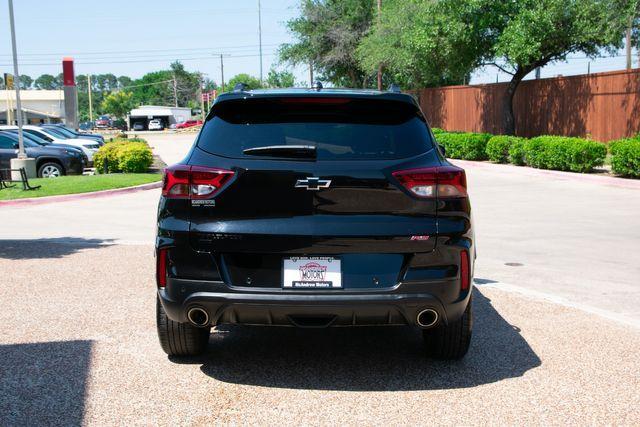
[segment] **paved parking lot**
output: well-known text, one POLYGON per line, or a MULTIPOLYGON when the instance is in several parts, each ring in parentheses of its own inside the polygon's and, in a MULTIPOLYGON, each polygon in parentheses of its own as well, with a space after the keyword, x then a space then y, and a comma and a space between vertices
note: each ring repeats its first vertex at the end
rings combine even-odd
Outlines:
MULTIPOLYGON (((206 356, 186 360, 168 359, 158 345, 154 326, 153 225, 158 190, 112 197, 29 207, 0 207, 0 271, 4 272, 0 295, 0 417, 0 424, 195 424, 207 422, 314 424, 428 424, 640 424, 640 366, 636 360, 640 349, 640 283, 640 258, 636 248, 640 240, 640 188, 607 180, 594 183, 563 174, 546 174, 522 168, 466 164, 475 212, 478 245, 475 336, 468 357, 454 364, 424 360, 421 336, 414 330, 399 328, 370 328, 319 330, 225 327, 213 336, 206 356)), ((151 143, 168 164, 181 158, 193 135, 151 138, 151 143)))

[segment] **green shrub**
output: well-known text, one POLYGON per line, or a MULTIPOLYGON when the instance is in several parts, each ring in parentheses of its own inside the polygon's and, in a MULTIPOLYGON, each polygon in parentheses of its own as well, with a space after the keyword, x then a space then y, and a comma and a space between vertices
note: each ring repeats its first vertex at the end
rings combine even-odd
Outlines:
POLYGON ((440 128, 434 128, 436 127, 432 128, 431 129, 432 133, 435 135, 441 134, 446 132, 446 131, 440 128))
POLYGON ((151 149, 145 143, 137 142, 122 145, 118 151, 118 166, 121 171, 127 173, 139 173, 146 172, 153 162, 153 157, 151 149))
POLYGON ((105 163, 107 166, 107 172, 110 173, 118 172, 119 168, 118 151, 120 147, 128 143, 126 140, 114 140, 104 144, 93 156, 93 162, 97 172, 99 173, 103 173, 105 168, 105 163))
POLYGON ((607 150, 605 145, 601 143, 580 138, 553 136, 539 136, 528 141, 524 144, 525 160, 527 165, 537 168, 558 170, 580 172, 586 172, 591 171, 593 167, 603 165, 607 150))
POLYGON ((508 163, 510 156, 509 151, 513 143, 523 140, 521 138, 513 136, 499 135, 491 137, 487 143, 486 152, 489 160, 499 163, 508 163))
POLYGON ((634 138, 632 139, 626 139, 610 142, 609 147, 612 156, 611 161, 612 171, 617 174, 634 177, 640 177, 640 139, 634 138))
POLYGON ((146 172, 149 167, 153 162, 153 157, 152 152, 148 145, 143 141, 135 141, 131 139, 127 140, 117 140, 107 143, 97 151, 93 159, 95 168, 98 173, 103 173, 106 164, 108 173, 121 172, 136 173, 146 172))
POLYGON ((438 134, 436 138, 438 143, 442 144, 446 150, 446 156, 449 158, 469 160, 486 160, 487 156, 486 149, 487 143, 491 135, 487 134, 473 133, 453 133, 448 132, 438 134))
POLYGON ((512 142, 508 150, 509 160, 510 163, 515 165, 522 166, 526 164, 525 159, 525 145, 527 141, 523 138, 519 138, 519 139, 512 142))

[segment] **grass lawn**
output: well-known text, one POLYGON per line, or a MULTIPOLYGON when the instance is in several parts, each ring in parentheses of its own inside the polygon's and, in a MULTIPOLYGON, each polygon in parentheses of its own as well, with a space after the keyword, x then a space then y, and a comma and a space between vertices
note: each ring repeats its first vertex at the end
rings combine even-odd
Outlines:
POLYGON ((112 189, 134 186, 159 181, 163 178, 161 174, 144 173, 140 174, 122 174, 113 174, 86 176, 66 176, 55 178, 50 178, 30 179, 29 183, 33 186, 41 185, 39 189, 31 191, 24 191, 21 184, 17 182, 16 187, 0 190, 0 200, 5 200, 60 195, 91 192, 112 189))

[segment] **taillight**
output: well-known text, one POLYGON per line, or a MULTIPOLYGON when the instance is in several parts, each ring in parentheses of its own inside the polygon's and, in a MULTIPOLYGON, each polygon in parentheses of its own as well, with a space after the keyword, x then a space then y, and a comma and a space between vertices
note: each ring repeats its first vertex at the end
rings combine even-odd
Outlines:
POLYGON ((227 170, 197 166, 182 165, 178 164, 165 168, 162 193, 164 197, 173 198, 205 199, 211 197, 234 176, 234 172, 227 170))
POLYGON ((413 194, 421 198, 458 198, 467 197, 467 188, 465 170, 454 166, 439 166, 437 167, 432 167, 393 172, 393 176, 406 188, 413 194))
POLYGON ((469 269, 470 271, 469 255, 467 250, 462 250, 460 253, 460 287, 463 291, 469 289, 470 280, 469 269))
POLYGON ((164 248, 157 251, 156 268, 156 272, 157 286, 163 288, 166 286, 167 278, 167 255, 168 249, 164 248))

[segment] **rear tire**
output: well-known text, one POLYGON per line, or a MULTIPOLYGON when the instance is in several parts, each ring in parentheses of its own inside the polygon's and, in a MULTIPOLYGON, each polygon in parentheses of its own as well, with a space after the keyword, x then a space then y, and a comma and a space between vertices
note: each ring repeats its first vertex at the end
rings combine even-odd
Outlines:
POLYGON ((442 324, 431 329, 423 330, 423 335, 426 346, 427 355, 433 358, 443 360, 455 360, 460 359, 465 356, 469 348, 472 332, 473 321, 472 302, 471 297, 467 306, 461 318, 446 325, 442 324))
POLYGON ((157 330, 160 344, 164 352, 171 356, 194 356, 203 354, 206 350, 210 334, 210 327, 204 328, 199 328, 187 323, 182 323, 174 321, 168 318, 158 297, 157 299, 156 314, 157 330))
POLYGON ((64 169, 58 162, 52 162, 48 161, 50 162, 46 162, 39 166, 37 175, 41 178, 54 178, 59 177, 64 175, 64 169))

